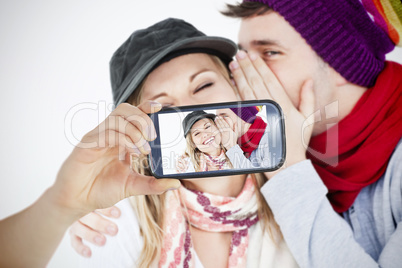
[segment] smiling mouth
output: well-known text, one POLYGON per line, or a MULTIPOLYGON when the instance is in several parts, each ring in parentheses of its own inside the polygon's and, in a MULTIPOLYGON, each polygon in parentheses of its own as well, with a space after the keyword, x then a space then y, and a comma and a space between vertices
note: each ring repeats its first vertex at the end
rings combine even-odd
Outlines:
POLYGON ((215 138, 213 137, 212 137, 208 139, 203 142, 204 145, 209 145, 213 142, 215 138))

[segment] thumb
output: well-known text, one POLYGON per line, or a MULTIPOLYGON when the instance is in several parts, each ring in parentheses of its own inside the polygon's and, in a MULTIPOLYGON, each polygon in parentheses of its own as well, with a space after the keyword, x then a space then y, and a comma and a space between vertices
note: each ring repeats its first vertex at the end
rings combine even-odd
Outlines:
POLYGON ((149 114, 151 113, 155 113, 159 111, 162 107, 162 104, 156 101, 147 100, 139 105, 137 107, 145 113, 149 114))
POLYGON ((313 117, 312 114, 314 113, 315 103, 315 97, 313 87, 313 81, 310 79, 306 81, 302 87, 301 94, 301 96, 299 108, 300 113, 307 119, 309 119, 309 117, 313 117))
POLYGON ((121 214, 121 213, 120 209, 116 206, 112 206, 112 207, 101 209, 97 209, 96 212, 98 212, 108 217, 119 218, 121 214))
POLYGON ((301 93, 301 99, 299 107, 299 112, 303 115, 305 119, 302 126, 302 140, 304 148, 308 148, 308 146, 313 130, 315 119, 314 113, 315 107, 315 97, 313 87, 313 81, 310 79, 304 83, 301 93))
POLYGON ((236 135, 237 133, 237 124, 233 124, 233 131, 236 135))
POLYGON ((161 194, 169 190, 176 189, 180 187, 181 185, 180 181, 176 179, 157 179, 152 176, 148 176, 133 172, 129 176, 127 185, 126 190, 126 197, 136 195, 142 195, 161 194))

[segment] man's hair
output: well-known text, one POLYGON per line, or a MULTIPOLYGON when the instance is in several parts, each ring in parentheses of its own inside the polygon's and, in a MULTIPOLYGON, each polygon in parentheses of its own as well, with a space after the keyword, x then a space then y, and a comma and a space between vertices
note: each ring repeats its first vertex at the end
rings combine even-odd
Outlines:
POLYGON ((373 21, 360 1, 344 0, 308 0, 303 1, 285 0, 244 0, 243 3, 238 3, 234 5, 226 5, 227 10, 220 12, 224 15, 236 18, 245 19, 268 14, 274 11, 280 15, 302 36, 315 52, 337 72, 351 83, 365 87, 372 87, 375 83, 378 76, 385 67, 385 55, 393 49, 395 45, 386 32, 373 21), (340 8, 333 8, 334 4, 338 4, 340 8))
POLYGON ((266 4, 265 4, 257 2, 241 2, 243 3, 238 3, 234 5, 230 4, 226 4, 226 10, 222 10, 221 13, 222 14, 229 17, 236 18, 246 18, 265 14, 267 12, 272 10, 273 9, 266 4))

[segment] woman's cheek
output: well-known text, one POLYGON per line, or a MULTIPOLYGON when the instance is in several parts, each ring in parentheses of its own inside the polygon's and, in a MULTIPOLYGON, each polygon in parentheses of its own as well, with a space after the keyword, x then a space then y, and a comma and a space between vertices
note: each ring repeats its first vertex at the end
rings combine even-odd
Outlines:
POLYGON ((196 147, 199 147, 199 143, 198 139, 194 138, 193 137, 193 141, 196 147))

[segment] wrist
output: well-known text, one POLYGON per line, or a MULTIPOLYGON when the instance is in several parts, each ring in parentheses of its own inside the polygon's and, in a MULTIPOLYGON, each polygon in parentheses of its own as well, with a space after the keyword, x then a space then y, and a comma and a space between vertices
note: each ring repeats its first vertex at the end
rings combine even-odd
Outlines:
POLYGON ((234 145, 230 144, 229 144, 226 146, 225 147, 227 151, 234 147, 234 145))
POLYGON ((230 142, 228 143, 227 143, 226 147, 225 145, 226 150, 228 150, 235 146, 237 143, 230 142))
POLYGON ((65 224, 69 226, 74 222, 79 219, 83 216, 89 213, 89 211, 85 211, 81 209, 72 207, 67 201, 62 199, 60 192, 53 186, 45 191, 43 195, 39 198, 38 203, 43 209, 45 213, 50 215, 50 217, 54 217, 61 224, 65 224))
POLYGON ((308 159, 305 157, 301 157, 299 158, 290 160, 286 160, 284 164, 278 169, 274 171, 270 172, 265 172, 265 174, 268 179, 268 180, 275 176, 277 174, 291 166, 292 166, 301 162, 308 159))

